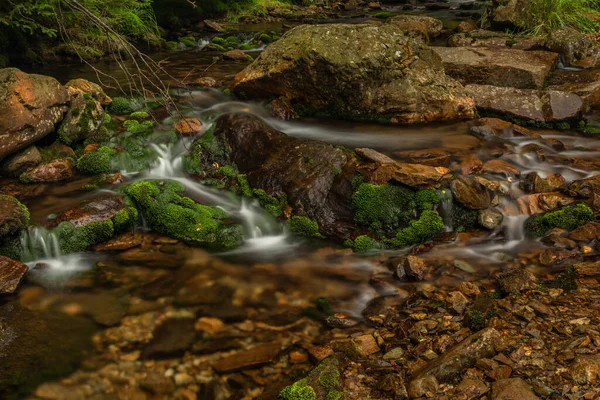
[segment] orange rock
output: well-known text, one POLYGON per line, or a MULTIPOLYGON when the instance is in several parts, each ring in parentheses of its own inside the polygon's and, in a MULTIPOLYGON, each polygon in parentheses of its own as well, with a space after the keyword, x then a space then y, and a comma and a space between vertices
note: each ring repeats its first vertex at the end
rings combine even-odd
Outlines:
POLYGON ((190 136, 195 135, 203 131, 203 125, 198 119, 194 118, 184 118, 178 122, 175 126, 175 130, 179 135, 186 136, 190 136))
POLYGON ((84 154, 96 151, 100 148, 99 144, 88 144, 83 150, 83 154, 84 154))

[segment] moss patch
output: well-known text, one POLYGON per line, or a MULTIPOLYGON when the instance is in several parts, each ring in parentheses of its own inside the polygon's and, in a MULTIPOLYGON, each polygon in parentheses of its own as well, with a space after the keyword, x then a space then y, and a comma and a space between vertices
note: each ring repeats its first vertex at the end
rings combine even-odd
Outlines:
POLYGON ((425 210, 421 215, 419 219, 410 221, 409 226, 398 231, 395 238, 391 240, 391 244, 396 247, 401 247, 421 243, 427 240, 430 240, 441 233, 444 229, 444 225, 443 220, 439 214, 435 211, 425 210))
POLYGON ((309 237, 322 238, 323 236, 319 232, 319 226, 317 222, 310 219, 311 218, 300 216, 293 216, 289 222, 289 228, 291 232, 297 235, 309 237))
POLYGON ((232 248, 238 246, 242 239, 242 227, 238 225, 227 226, 222 220, 227 217, 226 213, 219 209, 198 204, 188 197, 181 196, 185 189, 180 183, 171 181, 139 181, 127 187, 126 192, 133 200, 145 217, 151 228, 160 233, 197 245, 219 248, 232 248))
POLYGON ((528 237, 539 237, 543 235, 552 228, 559 228, 568 230, 572 230, 594 220, 594 214, 591 208, 582 203, 573 206, 569 206, 555 211, 533 216, 529 218, 525 221, 525 232, 528 237))
POLYGON ((352 202, 355 213, 354 221, 358 224, 370 227, 371 229, 378 230, 382 229, 391 231, 407 224, 414 215, 415 204, 413 191, 407 188, 392 184, 378 185, 363 183, 359 183, 352 198, 352 202))
POLYGON ((69 221, 62 222, 53 231, 57 236, 61 252, 64 254, 74 253, 83 251, 96 244, 109 240, 115 233, 113 222, 109 219, 104 221, 95 221, 79 227, 75 227, 75 225, 69 221))
POLYGON ((93 175, 112 172, 111 164, 114 153, 114 150, 105 146, 101 146, 98 150, 84 154, 77 161, 77 169, 84 174, 93 175))
POLYGON ((381 249, 385 247, 383 244, 374 239, 366 235, 362 235, 357 237, 353 240, 348 240, 344 242, 344 246, 352 248, 356 252, 365 252, 373 250, 381 249))

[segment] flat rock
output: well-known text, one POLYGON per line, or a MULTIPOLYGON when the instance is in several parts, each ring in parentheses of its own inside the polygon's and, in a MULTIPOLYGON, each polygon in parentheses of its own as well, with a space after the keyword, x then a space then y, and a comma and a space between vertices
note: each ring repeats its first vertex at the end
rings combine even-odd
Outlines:
POLYGON ((460 33, 451 35, 448 39, 448 47, 473 47, 496 48, 502 48, 524 50, 529 50, 542 49, 545 39, 532 36, 519 36, 509 35, 503 32, 483 30, 478 28, 477 30, 473 30, 468 33, 460 33))
POLYGON ((600 239, 600 223, 596 222, 591 222, 579 227, 569 233, 568 237, 573 240, 580 241, 590 241, 596 239, 600 239))
POLYGON ((198 119, 194 118, 184 118, 175 124, 175 130, 179 135, 186 136, 192 136, 202 132, 204 128, 202 124, 198 119))
POLYGON ((364 358, 370 355, 380 351, 380 349, 374 337, 369 334, 368 334, 346 339, 338 339, 331 342, 331 345, 334 351, 338 351, 343 353, 347 356, 354 359, 364 358))
POLYGON ((441 57, 446 73, 465 85, 470 84, 502 86, 524 89, 543 88, 546 79, 554 68, 558 60, 558 54, 544 51, 528 51, 512 49, 494 48, 445 47, 431 47, 441 57))
POLYGON ((540 399, 533 392, 527 383, 522 378, 510 378, 506 379, 502 379, 497 381, 492 384, 492 393, 491 400, 535 400, 540 399))
POLYGON ((571 93, 578 95, 586 106, 592 109, 596 109, 600 108, 600 69, 585 69, 580 71, 564 70, 558 70, 553 73, 549 81, 548 89, 571 93))
POLYGON ((481 118, 473 122, 473 125, 470 127, 469 132, 483 139, 486 139, 492 137, 509 138, 514 137, 532 137, 539 138, 540 135, 526 128, 497 118, 481 118))
POLYGON ((392 178, 398 182, 414 188, 431 189, 439 188, 443 183, 449 179, 450 170, 445 167, 434 167, 418 164, 401 163, 397 162, 394 166, 392 178))
POLYGON ((484 113, 500 114, 515 118, 544 122, 556 122, 580 117, 586 107, 580 97, 575 94, 552 90, 517 89, 509 87, 501 87, 486 85, 474 85, 466 85, 466 90, 474 99, 478 110, 484 113))
POLYGON ((432 17, 419 15, 399 15, 389 19, 388 23, 398 27, 403 32, 411 34, 412 33, 417 33, 428 39, 436 37, 440 35, 443 29, 443 22, 440 20, 432 17))
POLYGON ((0 255, 0 294, 7 294, 14 293, 23 278, 28 271, 28 267, 22 263, 0 255))
POLYGON ((423 382, 429 381, 432 377, 439 382, 448 382, 463 374, 466 369, 474 366, 478 359, 483 358, 491 358, 496 354, 496 350, 495 346, 501 338, 500 332, 493 328, 486 328, 468 337, 414 373, 413 378, 409 384, 408 392, 411 398, 421 397, 425 394, 422 389, 424 387, 423 382))
POLYGON ((277 343, 268 343, 245 350, 233 354, 215 362, 212 366, 219 373, 227 373, 256 367, 273 362, 281 350, 281 345, 277 343))
POLYGON ((52 182, 70 179, 74 175, 72 166, 70 161, 66 159, 57 159, 59 160, 54 160, 47 163, 41 164, 34 168, 26 171, 20 177, 21 181, 28 183, 33 183, 52 182))
POLYGON ((451 183, 451 189, 455 199, 466 207, 475 210, 487 209, 490 206, 491 196, 487 188, 480 183, 475 178, 468 176, 457 176, 451 183))

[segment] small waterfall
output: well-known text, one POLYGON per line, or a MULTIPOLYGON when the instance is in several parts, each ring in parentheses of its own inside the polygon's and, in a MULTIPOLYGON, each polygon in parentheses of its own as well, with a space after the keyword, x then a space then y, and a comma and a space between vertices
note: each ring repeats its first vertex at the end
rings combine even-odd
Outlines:
POLYGON ((441 201, 438 207, 438 213, 441 215, 444 222, 445 232, 451 232, 453 223, 452 220, 452 215, 453 205, 452 196, 448 196, 441 201))
POLYGON ((43 227, 31 227, 22 234, 21 243, 23 250, 23 261, 28 262, 43 259, 45 260, 58 258, 62 255, 61 253, 58 239, 56 235, 43 227))

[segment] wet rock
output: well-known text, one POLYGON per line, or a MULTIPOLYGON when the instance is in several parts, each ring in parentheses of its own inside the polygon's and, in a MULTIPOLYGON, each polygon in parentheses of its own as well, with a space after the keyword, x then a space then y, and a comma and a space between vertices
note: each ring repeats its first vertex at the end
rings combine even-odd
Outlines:
POLYGON ((596 60, 594 64, 598 64, 598 49, 595 48, 595 44, 582 32, 572 27, 567 26, 565 27, 551 30, 546 39, 545 45, 549 50, 560 54, 562 62, 567 66, 573 66, 577 64, 577 61, 584 59, 587 57, 592 57, 596 60))
POLYGON ((542 49, 545 39, 531 36, 515 36, 507 34, 503 32, 483 30, 478 30, 471 30, 468 34, 462 33, 451 35, 448 39, 448 47, 466 47, 503 48, 523 50, 531 50, 542 49))
POLYGON ((217 86, 218 84, 217 80, 211 77, 203 77, 196 79, 193 83, 193 85, 198 86, 204 88, 212 88, 217 86))
POLYGON ((0 295, 14 293, 28 270, 28 267, 24 264, 4 256, 0 256, 0 295))
POLYGON ((56 79, 45 76, 25 73, 15 68, 0 69, 0 160, 13 153, 25 148, 43 138, 54 130, 56 124, 61 121, 66 110, 66 105, 69 100, 68 92, 56 79))
POLYGON ((403 266, 405 272, 407 276, 413 279, 418 281, 422 281, 427 273, 429 269, 427 264, 424 259, 416 256, 409 255, 404 259, 403 266))
POLYGON ((214 21, 210 20, 204 20, 203 23, 204 24, 207 31, 220 33, 221 32, 225 32, 226 30, 222 25, 214 21))
POLYGON ((561 175, 557 173, 549 175, 545 178, 540 177, 537 172, 531 172, 524 177, 519 183, 519 186, 525 191, 529 193, 536 193, 551 192, 556 190, 566 183, 566 179, 561 175))
POLYGON ((456 388, 455 395, 468 400, 477 399, 484 395, 490 390, 488 386, 480 379, 475 379, 464 377, 461 382, 456 388))
POLYGON ((492 384, 492 393, 491 400, 535 400, 540 399, 533 392, 525 381, 520 378, 511 378, 507 379, 502 379, 497 381, 492 384))
POLYGON ((573 266, 574 270, 578 276, 584 277, 588 277, 600 275, 600 261, 583 261, 585 262, 574 263, 573 266))
POLYGON ((450 178, 450 169, 443 167, 432 167, 418 164, 398 163, 398 162, 393 165, 392 179, 398 182, 414 188, 427 189, 434 189, 438 188, 450 178))
POLYGON ((476 158, 472 157, 468 157, 460 163, 460 170, 462 175, 470 175, 481 174, 483 171, 483 165, 482 161, 476 158))
POLYGON ((270 102, 271 112, 274 117, 284 121, 291 120, 295 119, 296 117, 295 113, 291 104, 287 98, 281 97, 270 102))
POLYGON ((244 51, 238 49, 234 49, 226 52, 222 55, 223 59, 227 60, 238 61, 248 61, 248 57, 244 51))
POLYGON ((362 313, 365 319, 373 323, 382 322, 388 314, 393 313, 396 308, 406 305, 407 296, 393 295, 388 296, 383 296, 377 297, 369 301, 362 313))
POLYGON ((526 128, 520 126, 497 118, 481 118, 473 122, 473 124, 469 130, 469 132, 484 139, 492 137, 509 138, 516 136, 519 137, 526 136, 539 138, 540 136, 526 128))
POLYGON ((566 192, 572 196, 587 198, 594 198, 600 195, 600 175, 594 175, 592 177, 574 181, 569 185, 566 192))
POLYGON ((172 393, 175 389, 175 385, 173 381, 170 377, 166 377, 162 374, 158 372, 154 372, 150 371, 148 375, 140 380, 139 383, 140 388, 146 391, 156 395, 168 395, 172 393))
POLYGON ((549 193, 543 193, 539 194, 538 199, 538 203, 541 210, 546 211, 552 211, 565 206, 575 203, 575 199, 571 197, 558 192, 551 192, 549 193))
POLYGON ((491 199, 490 192, 480 183, 472 177, 468 176, 457 176, 451 183, 451 189, 455 199, 466 207, 474 210, 487 209, 490 205, 491 199))
POLYGON ((465 310, 468 304, 469 304, 469 300, 459 291, 455 291, 449 293, 446 300, 451 306, 454 311, 459 314, 462 314, 465 310))
POLYGON ((417 398, 425 395, 426 391, 429 386, 424 384, 434 379, 438 382, 445 382, 450 381, 463 374, 466 369, 472 367, 478 359, 487 357, 488 358, 493 357, 496 353, 496 345, 501 337, 500 333, 493 328, 487 328, 468 337, 461 342, 444 353, 439 357, 428 363, 414 374, 409 386, 408 392, 411 398, 417 398))
POLYGON ((301 115, 327 114, 348 119, 373 119, 395 123, 408 123, 471 118, 473 114, 473 104, 471 99, 463 94, 462 86, 442 73, 443 69, 439 57, 429 49, 407 37, 394 24, 370 25, 325 24, 316 26, 303 25, 292 29, 283 38, 271 45, 258 57, 254 63, 236 76, 233 86, 234 93, 250 98, 265 99, 287 97, 301 115))
POLYGON ((490 160, 484 163, 483 167, 485 172, 493 174, 503 174, 509 176, 520 176, 520 172, 519 169, 508 163, 502 160, 494 159, 496 160, 490 160))
POLYGON ((533 289, 537 286, 537 281, 535 275, 531 272, 527 270, 522 268, 518 268, 511 271, 505 272, 499 275, 498 279, 501 286, 505 292, 510 293, 517 293, 526 290, 533 289))
POLYGON ((466 90, 474 99, 478 110, 485 113, 503 114, 510 117, 541 122, 554 122, 579 118, 586 107, 576 94, 552 90, 542 90, 520 89, 482 85, 467 85, 466 90))
POLYGON ((245 350, 233 354, 215 362, 212 366, 219 373, 227 373, 260 366, 261 365, 273 362, 281 350, 281 345, 278 343, 268 343, 245 350))
POLYGON ((368 160, 373 161, 379 164, 388 164, 392 165, 395 164, 395 161, 386 155, 383 154, 372 149, 366 148, 355 148, 355 153, 368 160))
POLYGON ((600 239, 600 223, 594 222, 590 222, 586 224, 577 228, 569 233, 568 237, 573 240, 580 241, 590 241, 596 239, 600 239))
POLYGON ((570 367, 570 373, 574 381, 579 384, 584 385, 588 384, 593 385, 600 381, 600 355, 578 355, 573 363, 570 367))
POLYGON ((334 351, 340 352, 353 359, 360 359, 381 351, 373 335, 367 334, 356 337, 345 339, 336 339, 330 343, 334 351))
POLYGON ((493 11, 492 18, 492 22, 503 26, 510 25, 518 27, 523 27, 527 25, 527 20, 529 0, 509 0, 509 1, 497 4, 493 11))
POLYGON ((577 252, 573 251, 563 250, 550 249, 546 249, 540 254, 539 259, 541 264, 547 266, 553 265, 561 263, 566 260, 577 257, 577 252))
POLYGON ((470 21, 461 21, 457 26, 456 30, 458 31, 456 32, 462 33, 471 32, 477 29, 477 25, 474 22, 470 21))
POLYGON ((410 35, 415 33, 427 39, 436 37, 440 35, 443 29, 443 24, 441 20, 427 16, 421 15, 399 15, 389 19, 387 23, 391 24, 399 28, 401 31, 410 35))
POLYGON ((120 235, 118 235, 106 242, 98 245, 94 249, 99 252, 110 251, 121 251, 130 249, 141 245, 142 241, 142 236, 137 233, 126 232, 120 235))
POLYGON ((146 359, 159 358, 167 358, 177 356, 183 354, 186 350, 190 348, 196 339, 195 320, 192 318, 169 318, 156 327, 152 334, 152 338, 142 351, 141 357, 146 359))
POLYGON ((600 108, 600 69, 586 69, 581 71, 561 70, 555 71, 550 79, 548 89, 577 94, 588 108, 595 109, 600 108))
POLYGON ((21 174, 20 180, 25 183, 33 183, 52 182, 70 179, 74 175, 72 166, 70 161, 66 159, 60 159, 42 164, 21 174))
POLYGON ((128 302, 126 297, 111 293, 85 293, 67 294, 61 299, 60 303, 64 309, 68 309, 69 305, 76 305, 80 312, 75 313, 88 315, 97 323, 104 326, 112 326, 118 324, 125 315, 128 308, 128 302))
POLYGON ((184 136, 193 136, 200 133, 204 130, 202 123, 198 119, 194 118, 184 118, 175 124, 175 130, 177 134, 184 136))
POLYGON ((500 86, 523 89, 543 88, 546 79, 554 68, 558 60, 558 54, 542 51, 528 51, 512 49, 492 48, 445 47, 431 47, 441 57, 446 73, 466 85, 470 84, 500 86))
POLYGON ((489 209, 482 210, 479 214, 478 219, 478 223, 483 227, 487 229, 494 229, 502 224, 503 218, 503 214, 495 208, 487 208, 489 209))
POLYGON ((403 161, 416 164, 438 167, 439 166, 448 166, 451 154, 448 149, 437 149, 428 149, 405 151, 397 152, 393 153, 394 156, 403 161))
POLYGON ((384 354, 383 357, 384 360, 395 360, 403 358, 405 353, 403 349, 400 347, 396 347, 384 354))
POLYGON ((95 100, 104 106, 108 105, 112 103, 112 99, 105 93, 101 86, 97 84, 84 79, 79 78, 68 81, 65 85, 69 92, 70 96, 75 96, 78 94, 82 94, 86 93, 90 95, 95 100))
POLYGON ((42 161, 42 157, 36 146, 31 146, 14 154, 5 159, 0 165, 0 171, 4 176, 17 177, 26 170, 38 166, 42 161))
POLYGON ((93 347, 90 339, 96 328, 93 321, 77 317, 72 317, 59 312, 48 313, 30 310, 23 307, 16 302, 11 302, 0 305, 0 342, 4 345, 0 359, 0 393, 14 393, 15 381, 22 388, 32 388, 36 386, 42 381, 51 381, 69 374, 75 369, 83 358, 86 351, 93 347))
POLYGON ((104 123, 104 110, 101 104, 97 101, 84 94, 77 94, 71 101, 70 108, 58 129, 58 134, 61 141, 68 145, 80 142, 97 133, 104 123))

